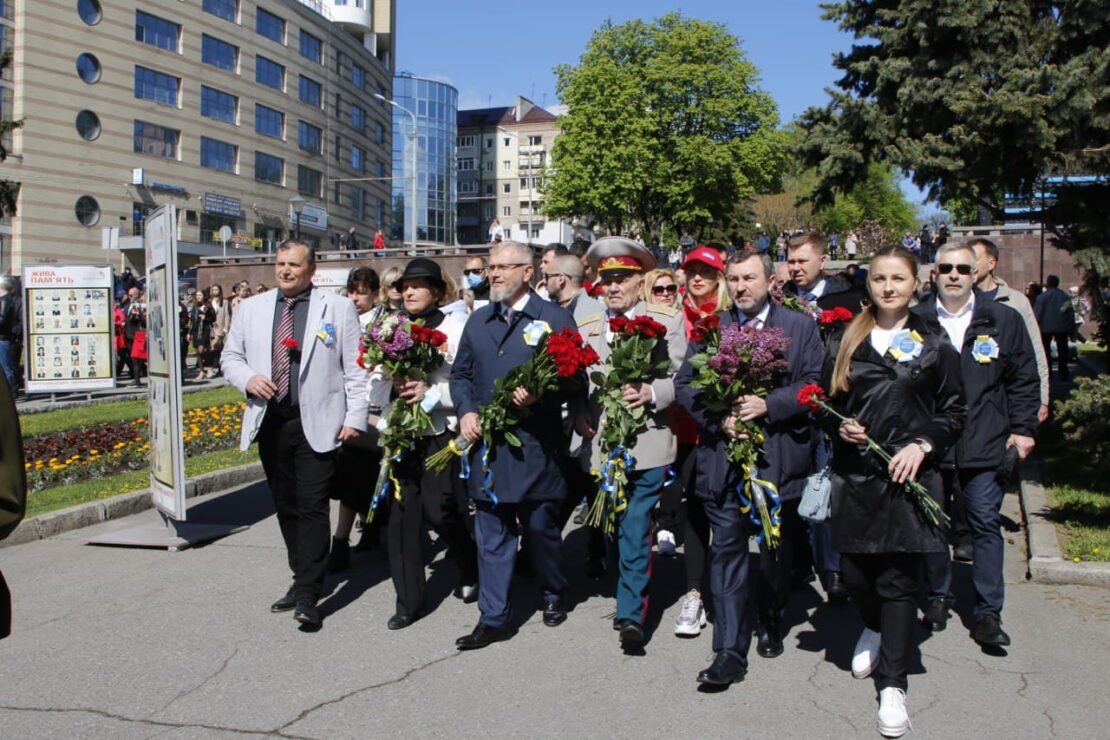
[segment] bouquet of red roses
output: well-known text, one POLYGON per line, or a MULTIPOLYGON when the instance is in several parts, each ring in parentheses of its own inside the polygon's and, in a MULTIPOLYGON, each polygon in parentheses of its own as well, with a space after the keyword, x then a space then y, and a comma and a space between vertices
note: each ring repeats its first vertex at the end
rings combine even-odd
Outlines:
POLYGON ((624 398, 624 389, 628 384, 646 382, 666 376, 670 363, 668 358, 658 361, 653 360, 658 343, 666 334, 666 327, 646 315, 632 319, 617 317, 610 319, 611 349, 605 372, 596 371, 590 376, 596 387, 595 399, 601 408, 603 422, 599 431, 602 462, 598 475, 602 494, 596 497, 587 518, 588 525, 602 528, 608 534, 616 529, 616 515, 627 507, 628 471, 635 468, 635 460, 631 454, 639 434, 647 428, 648 408, 643 405, 630 409, 624 398))
MULTIPOLYGON (((490 402, 479 411, 482 449, 483 489, 496 504, 497 499, 493 491, 493 477, 489 466, 491 453, 498 435, 510 446, 521 447, 521 441, 511 430, 531 414, 531 408, 513 405, 513 395, 516 387, 522 387, 541 399, 546 393, 563 389, 574 382, 575 377, 600 359, 593 349, 585 345, 579 332, 566 328, 555 334, 547 322, 537 320, 529 323, 523 330, 525 342, 537 350, 529 361, 514 368, 505 376, 496 380, 490 402)), ((454 457, 463 457, 463 476, 468 478, 469 472, 465 456, 472 444, 460 434, 444 448, 426 459, 427 468, 435 472, 443 471, 454 457)))
MULTIPOLYGON (((367 326, 360 345, 359 365, 365 369, 378 368, 392 379, 426 380, 443 365, 448 337, 444 333, 408 319, 401 314, 389 313, 367 326)), ((394 466, 426 431, 433 428, 432 418, 420 402, 408 403, 399 398, 392 404, 385 428, 380 435, 383 457, 366 520, 371 521, 378 506, 392 487, 395 498, 400 501, 401 489, 393 470, 394 466)))
MULTIPOLYGON (((941 522, 948 526, 949 518, 942 508, 919 481, 911 480, 904 483, 903 490, 911 496, 915 503, 934 526, 939 526, 941 522)), ((827 402, 825 391, 819 384, 811 383, 802 387, 797 396, 798 403, 809 408, 815 413, 826 412, 844 422, 854 421, 836 411, 827 402)), ((868 436, 866 448, 889 464, 893 458, 884 448, 868 436)))
MULTIPOLYGON (((705 407, 710 411, 728 415, 734 403, 746 395, 766 396, 780 374, 787 369, 785 355, 790 339, 778 328, 773 327, 761 329, 733 324, 721 330, 717 320, 694 326, 693 338, 705 346, 688 360, 695 374, 690 386, 702 390, 705 407)), ((727 454, 730 462, 740 467, 743 475, 737 486, 742 510, 761 530, 758 540, 767 542, 768 547, 775 548, 779 543, 781 520, 781 503, 775 483, 757 477, 758 462, 765 436, 760 426, 754 422, 736 421, 736 431, 742 433, 742 438, 728 437, 727 454)))

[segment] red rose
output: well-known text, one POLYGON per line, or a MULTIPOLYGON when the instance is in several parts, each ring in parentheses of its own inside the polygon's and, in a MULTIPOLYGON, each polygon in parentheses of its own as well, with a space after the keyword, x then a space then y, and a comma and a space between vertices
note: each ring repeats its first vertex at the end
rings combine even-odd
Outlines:
POLYGON ((630 320, 622 316, 611 318, 608 325, 612 333, 623 333, 629 328, 630 320))
POLYGON ((822 411, 820 403, 827 398, 824 390, 818 383, 811 383, 802 387, 796 397, 797 402, 801 405, 809 407, 814 413, 822 411))
POLYGON ((299 344, 293 337, 289 337, 282 340, 282 346, 292 352, 299 351, 299 344))
POLYGON ((822 311, 818 321, 822 326, 829 326, 849 321, 853 318, 851 311, 841 305, 830 309, 822 311))
POLYGON ((635 319, 631 328, 631 332, 649 338, 663 337, 666 333, 666 327, 647 316, 640 316, 635 319))

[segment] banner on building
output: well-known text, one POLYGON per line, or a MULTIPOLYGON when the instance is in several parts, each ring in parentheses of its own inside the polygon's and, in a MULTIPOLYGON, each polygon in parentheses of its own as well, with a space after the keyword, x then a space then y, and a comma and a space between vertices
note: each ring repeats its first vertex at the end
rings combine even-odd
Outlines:
POLYGON ((113 276, 111 266, 50 265, 46 266, 25 266, 23 272, 24 307, 27 361, 25 369, 25 387, 28 393, 58 393, 115 388, 113 301, 113 276))
POLYGON ((182 403, 179 312, 177 298, 176 208, 167 204, 151 212, 145 220, 144 239, 147 285, 149 433, 152 500, 159 509, 174 520, 184 521, 186 517, 182 403))

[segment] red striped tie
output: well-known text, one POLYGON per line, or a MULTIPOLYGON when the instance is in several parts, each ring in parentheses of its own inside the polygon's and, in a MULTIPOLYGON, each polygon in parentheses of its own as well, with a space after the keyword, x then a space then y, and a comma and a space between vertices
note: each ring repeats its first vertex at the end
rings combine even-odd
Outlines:
POLYGON ((278 326, 274 339, 272 362, 272 379, 276 387, 274 400, 281 402, 288 395, 290 386, 290 377, 291 350, 284 345, 285 340, 293 338, 294 332, 294 308, 295 298, 286 297, 282 299, 284 304, 281 320, 278 326))

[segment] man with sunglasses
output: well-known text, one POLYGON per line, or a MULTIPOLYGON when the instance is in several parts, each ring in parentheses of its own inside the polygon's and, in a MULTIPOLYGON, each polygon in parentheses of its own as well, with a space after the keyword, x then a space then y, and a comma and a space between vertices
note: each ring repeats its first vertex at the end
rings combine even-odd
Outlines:
POLYGON ((490 290, 485 260, 480 257, 470 257, 464 265, 463 276, 466 283, 465 287, 473 294, 476 308, 488 303, 490 290))
MULTIPOLYGON (((994 302, 973 289, 976 276, 976 254, 970 245, 949 243, 941 247, 937 254, 938 291, 912 309, 936 330, 943 329, 961 357, 961 375, 967 407, 967 423, 961 437, 942 466, 950 469, 945 479, 950 501, 955 493, 961 499, 972 532, 973 554, 972 577, 975 595, 973 639, 985 648, 1010 645, 1010 638, 1000 625, 1004 597, 1003 542, 1000 530, 1000 511, 1004 489, 1019 460, 1026 458, 1033 448, 1040 402, 1038 375, 1032 345, 1019 313, 1008 306, 994 302)), ((951 561, 947 552, 925 556, 925 580, 929 596, 924 623, 935 632, 944 629, 954 600, 951 589, 951 561)))

